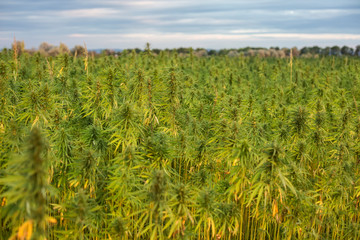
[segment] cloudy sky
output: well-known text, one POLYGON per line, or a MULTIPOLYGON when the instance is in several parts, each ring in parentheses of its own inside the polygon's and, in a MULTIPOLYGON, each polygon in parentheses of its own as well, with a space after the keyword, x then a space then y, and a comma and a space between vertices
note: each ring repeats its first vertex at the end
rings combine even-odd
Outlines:
POLYGON ((360 0, 354 0, 219 0, 84 0, 0 0, 0 47, 9 47, 14 38, 25 41, 26 48, 37 47, 44 41, 57 45, 62 42, 71 47, 77 44, 81 45, 85 42, 90 49, 101 48, 144 48, 146 42, 150 42, 152 48, 201 47, 217 49, 226 48, 239 48, 249 46, 259 46, 268 47, 272 46, 287 47, 347 45, 353 47, 360 44, 360 0))

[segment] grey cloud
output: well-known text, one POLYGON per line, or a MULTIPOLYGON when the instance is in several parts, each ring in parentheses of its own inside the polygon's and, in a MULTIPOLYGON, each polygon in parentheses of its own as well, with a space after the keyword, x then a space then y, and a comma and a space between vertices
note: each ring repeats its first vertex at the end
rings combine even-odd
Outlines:
MULTIPOLYGON (((86 40, 99 47, 107 42, 98 39, 88 34, 125 34, 129 33, 172 34, 178 33, 193 34, 252 35, 247 29, 252 29, 256 32, 279 33, 329 33, 360 34, 360 29, 357 25, 360 20, 360 4, 359 0, 325 1, 318 1, 306 0, 300 1, 262 0, 258 1, 248 0, 243 1, 227 0, 220 1, 216 0, 178 0, 174 1, 154 0, 137 1, 93 0, 84 1, 76 0, 70 1, 40 0, 36 1, 26 0, 3 0, 0 4, 0 29, 11 33, 0 33, 0 44, 8 47, 11 43, 5 39, 10 39, 15 34, 36 47, 42 41, 58 38, 58 42, 67 41, 71 44, 78 39, 68 38, 72 34, 84 34, 88 36, 86 40)), ((236 40, 218 40, 219 48, 227 41, 228 44, 235 44, 236 40)), ((279 44, 287 41, 289 45, 299 41, 279 39, 279 44)), ((214 45, 216 41, 207 40, 202 43, 214 45)), ((261 43, 261 39, 256 39, 252 36, 254 41, 261 43)), ((190 39, 185 41, 201 44, 190 39)), ((130 40, 122 43, 129 44, 130 40)))

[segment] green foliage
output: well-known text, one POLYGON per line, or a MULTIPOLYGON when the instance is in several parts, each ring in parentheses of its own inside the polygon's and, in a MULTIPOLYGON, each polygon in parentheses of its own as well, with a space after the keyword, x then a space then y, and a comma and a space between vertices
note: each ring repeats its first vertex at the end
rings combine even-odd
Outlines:
POLYGON ((23 221, 29 221, 33 232, 33 239, 46 239, 45 228, 47 224, 47 210, 48 206, 46 200, 50 191, 47 176, 47 166, 45 145, 39 130, 37 127, 31 130, 29 141, 28 139, 29 146, 24 156, 19 156, 11 158, 6 169, 6 176, 0 180, 0 184, 6 187, 2 195, 6 201, 3 211, 1 211, 2 217, 6 224, 9 220, 12 227, 14 226, 13 230, 23 221))
POLYGON ((0 55, 0 239, 16 238, 49 239, 316 239, 359 239, 360 155, 360 120, 359 116, 360 80, 359 58, 293 58, 291 67, 287 58, 266 58, 218 54, 214 53, 207 57, 198 57, 204 50, 152 51, 148 44, 145 52, 125 51, 118 57, 104 55, 97 57, 81 56, 73 57, 66 53, 48 59, 38 54, 17 56, 18 68, 16 72, 12 51, 0 55))

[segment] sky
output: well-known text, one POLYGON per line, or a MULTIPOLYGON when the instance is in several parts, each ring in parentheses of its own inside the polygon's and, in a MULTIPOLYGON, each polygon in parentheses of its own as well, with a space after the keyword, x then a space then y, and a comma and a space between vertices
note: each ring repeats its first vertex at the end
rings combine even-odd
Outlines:
POLYGON ((89 49, 110 48, 108 49, 144 48, 147 42, 151 43, 151 48, 170 48, 187 47, 212 49, 252 47, 298 47, 318 45, 322 47, 335 45, 355 47, 360 44, 360 0, 244 0, 104 0, 0 0, 0 47, 10 47, 15 36, 17 40, 24 40, 26 48, 37 48, 43 41, 57 46, 61 42, 71 47, 86 44, 89 49))

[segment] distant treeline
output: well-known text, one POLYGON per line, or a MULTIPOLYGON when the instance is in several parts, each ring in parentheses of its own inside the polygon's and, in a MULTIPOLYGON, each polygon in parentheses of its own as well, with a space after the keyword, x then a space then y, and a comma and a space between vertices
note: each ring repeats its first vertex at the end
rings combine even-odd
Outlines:
POLYGON ((346 46, 335 46, 322 48, 318 46, 306 47, 299 49, 297 47, 289 48, 269 47, 271 48, 254 47, 236 48, 216 50, 212 49, 198 48, 194 49, 190 48, 158 49, 150 49, 150 44, 147 43, 145 49, 136 48, 119 50, 109 49, 87 50, 85 46, 77 45, 71 49, 69 48, 63 43, 58 46, 52 45, 46 42, 41 43, 38 48, 26 49, 25 46, 24 41, 14 41, 12 48, 16 48, 19 55, 26 52, 31 55, 37 53, 39 53, 44 56, 55 56, 66 53, 79 56, 83 55, 87 52, 91 56, 107 55, 108 56, 117 56, 131 52, 141 53, 144 52, 150 52, 154 55, 158 55, 162 53, 175 53, 182 57, 191 55, 199 57, 214 56, 227 56, 231 57, 246 56, 273 57, 277 57, 281 58, 289 56, 291 51, 294 57, 308 57, 331 56, 360 56, 360 45, 358 45, 354 48, 346 46))

